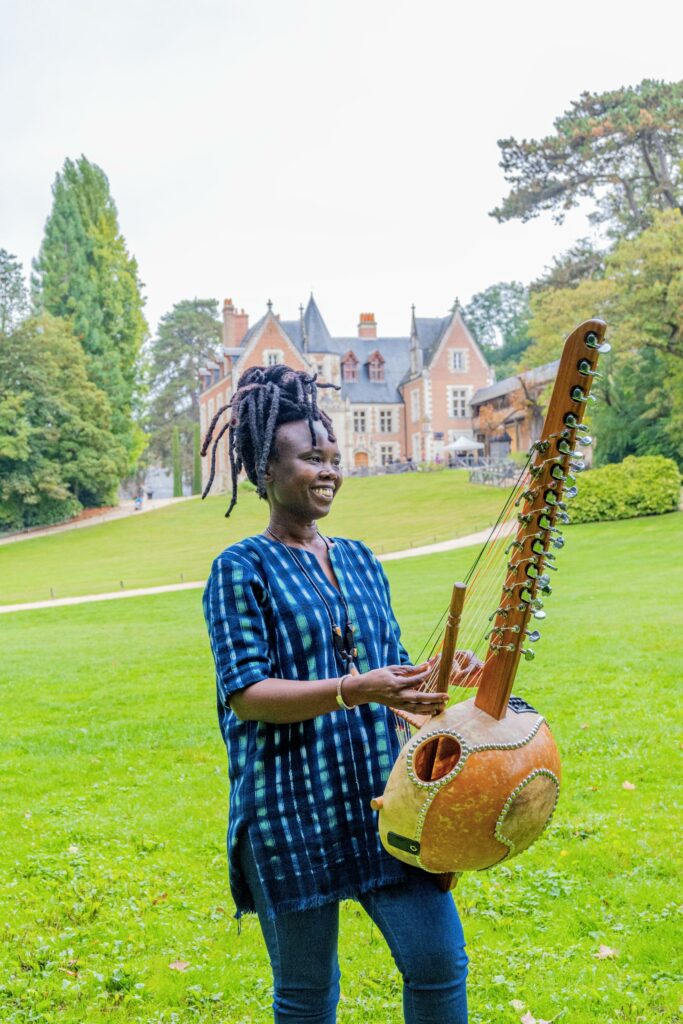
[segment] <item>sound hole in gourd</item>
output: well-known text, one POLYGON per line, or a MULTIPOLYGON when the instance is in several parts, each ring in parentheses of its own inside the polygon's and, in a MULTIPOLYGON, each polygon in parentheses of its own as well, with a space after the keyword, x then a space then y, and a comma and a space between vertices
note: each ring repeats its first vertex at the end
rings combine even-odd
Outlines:
POLYGON ((427 740, 418 747, 413 756, 413 768, 418 780, 425 782, 436 780, 446 776, 457 764, 461 755, 461 748, 459 742, 453 737, 449 735, 439 735, 427 740))

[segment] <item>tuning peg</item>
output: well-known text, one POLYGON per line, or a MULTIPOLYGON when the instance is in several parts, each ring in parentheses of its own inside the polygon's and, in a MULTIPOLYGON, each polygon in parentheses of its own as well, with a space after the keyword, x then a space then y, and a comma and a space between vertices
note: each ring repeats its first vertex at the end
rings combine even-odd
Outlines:
MULTIPOLYGON (((582 460, 580 463, 569 461, 569 469, 574 473, 579 473, 585 471, 586 467, 582 460)), ((582 454, 579 458, 583 459, 582 454)))
POLYGON ((535 643, 540 639, 541 635, 540 630, 535 630, 531 631, 529 630, 525 630, 525 634, 529 642, 535 643))
POLYGON ((587 333, 584 339, 586 346, 602 354, 611 351, 611 346, 607 341, 600 343, 599 336, 593 331, 587 333))
POLYGON ((490 648, 497 653, 501 651, 515 651, 515 646, 513 643, 503 644, 498 644, 492 643, 490 648))
POLYGON ((536 488, 528 489, 521 493, 515 502, 515 507, 517 507, 524 501, 528 501, 532 500, 537 492, 536 488))
POLYGON ((570 394, 571 400, 577 403, 585 403, 589 401, 595 402, 596 400, 595 396, 591 394, 586 395, 578 385, 571 389, 570 394))
POLYGON ((528 513, 524 514, 517 514, 517 520, 521 523, 527 524, 530 523, 533 517, 533 513, 528 513))
POLYGON ((559 550, 565 545, 565 541, 564 537, 560 535, 552 538, 551 543, 554 548, 559 550))
POLYGON ((524 545, 522 541, 514 540, 509 543, 505 549, 504 554, 507 555, 512 548, 522 549, 524 545))
POLYGON ((585 447, 592 445, 593 441, 592 437, 588 435, 584 435, 577 438, 579 444, 585 447))
POLYGON ((563 511, 558 512, 558 517, 563 524, 564 525, 570 525, 571 520, 568 514, 563 511))
POLYGON ((602 377, 603 375, 598 371, 593 369, 593 366, 590 361, 586 359, 581 359, 578 364, 578 371, 583 375, 594 377, 602 377))
POLYGON ((569 500, 573 499, 578 493, 578 488, 575 486, 571 486, 571 487, 564 491, 564 497, 569 500))
POLYGON ((525 649, 521 649, 520 653, 524 656, 525 660, 532 661, 535 657, 535 651, 529 647, 525 649))
POLYGON ((532 609, 531 613, 534 619, 538 620, 542 620, 546 618, 546 612, 540 609, 532 609))

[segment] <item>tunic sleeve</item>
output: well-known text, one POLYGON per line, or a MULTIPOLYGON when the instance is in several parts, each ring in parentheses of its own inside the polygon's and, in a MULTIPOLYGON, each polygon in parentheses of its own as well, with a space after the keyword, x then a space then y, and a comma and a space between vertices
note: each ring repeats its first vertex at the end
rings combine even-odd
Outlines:
POLYGON ((232 694, 250 685, 273 675, 265 610, 267 600, 266 589, 256 570, 245 560, 224 554, 214 561, 204 594, 203 605, 215 664, 219 704, 226 708, 232 694))

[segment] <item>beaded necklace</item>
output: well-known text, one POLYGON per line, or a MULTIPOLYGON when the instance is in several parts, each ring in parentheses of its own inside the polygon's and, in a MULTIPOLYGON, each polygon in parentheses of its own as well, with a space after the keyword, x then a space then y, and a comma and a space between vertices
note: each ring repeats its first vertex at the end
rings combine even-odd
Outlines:
MULTIPOLYGON (((342 660, 346 671, 357 656, 357 649, 354 643, 354 627, 351 622, 347 601, 340 587, 338 591, 345 610, 346 624, 343 634, 340 624, 335 621, 335 616, 325 596, 316 582, 296 553, 293 547, 286 544, 270 527, 266 526, 265 530, 288 551, 292 559, 309 582, 321 600, 327 612, 330 623, 332 641, 335 650, 342 660)), ((327 539, 317 531, 324 543, 328 552, 330 551, 330 545, 327 539)))

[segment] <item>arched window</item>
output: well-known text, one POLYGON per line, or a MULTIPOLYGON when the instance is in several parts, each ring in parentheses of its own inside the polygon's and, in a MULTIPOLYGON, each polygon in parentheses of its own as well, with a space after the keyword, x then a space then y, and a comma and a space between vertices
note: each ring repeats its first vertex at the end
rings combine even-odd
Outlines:
POLYGON ((370 382, 384 382, 385 378, 384 373, 384 360, 380 352, 377 349, 370 357, 368 361, 369 375, 370 382))
POLYGON ((359 379, 358 367, 359 365, 358 360, 352 351, 348 351, 341 361, 342 373, 342 378, 343 382, 357 382, 359 379))

